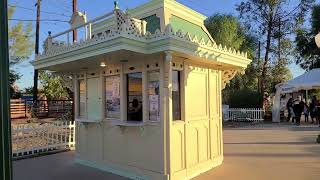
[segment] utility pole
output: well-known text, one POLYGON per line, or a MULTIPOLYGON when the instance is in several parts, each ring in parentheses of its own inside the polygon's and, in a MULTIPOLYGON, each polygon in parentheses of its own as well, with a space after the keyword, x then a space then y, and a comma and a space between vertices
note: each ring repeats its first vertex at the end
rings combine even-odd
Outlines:
MULTIPOLYGON (((37 0, 36 6, 37 6, 36 23, 36 34, 35 51, 36 58, 39 53, 39 40, 40 24, 40 12, 41 4, 41 0, 37 0)), ((35 69, 34 72, 34 79, 33 96, 33 101, 35 105, 38 99, 38 69, 35 69)))
POLYGON ((12 180, 12 176, 11 145, 11 131, 10 114, 9 85, 8 81, 9 77, 9 58, 8 35, 8 27, 7 6, 7 0, 0 0, 0 42, 1 46, 0 51, 0 164, 1 162, 0 169, 0 180, 12 180))
MULTIPOLYGON (((78 5, 76 4, 78 4, 77 1, 78 0, 72 0, 73 10, 73 14, 78 11, 78 5)), ((73 42, 76 42, 77 40, 77 30, 75 30, 77 29, 73 30, 73 42)))

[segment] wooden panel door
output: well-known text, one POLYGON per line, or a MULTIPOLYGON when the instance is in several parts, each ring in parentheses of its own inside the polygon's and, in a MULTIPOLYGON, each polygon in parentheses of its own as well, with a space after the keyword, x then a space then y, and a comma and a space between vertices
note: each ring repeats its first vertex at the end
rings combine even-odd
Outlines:
POLYGON ((88 97, 87 102, 87 107, 88 119, 92 121, 98 121, 102 119, 102 92, 101 94, 102 88, 100 78, 91 78, 87 80, 88 95, 86 96, 88 97))
POLYGON ((209 124, 210 120, 209 115, 209 82, 208 69, 191 65, 187 65, 185 69, 185 105, 186 137, 186 156, 187 176, 192 177, 198 174, 203 171, 203 169, 207 168, 208 161, 210 161, 210 156, 211 152, 210 145, 210 128, 209 124))

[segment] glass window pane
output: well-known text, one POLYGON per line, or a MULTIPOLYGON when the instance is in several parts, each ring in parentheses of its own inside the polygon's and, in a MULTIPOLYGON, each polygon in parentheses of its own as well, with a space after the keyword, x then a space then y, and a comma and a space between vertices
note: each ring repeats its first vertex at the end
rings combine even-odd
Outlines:
POLYGON ((172 74, 172 106, 173 120, 181 120, 181 94, 180 77, 180 71, 173 71, 172 74))
POLYGON ((149 102, 149 120, 152 121, 160 121, 160 98, 159 85, 160 85, 159 81, 160 73, 156 71, 152 72, 149 72, 148 75, 148 84, 149 102))
POLYGON ((84 117, 86 114, 86 84, 85 80, 79 80, 79 115, 80 117, 84 117))
POLYGON ((110 76, 105 78, 105 98, 106 102, 105 106, 106 108, 105 110, 107 119, 108 118, 120 118, 120 76, 110 76))
POLYGON ((127 116, 127 120, 130 121, 142 121, 142 110, 143 112, 142 104, 142 73, 129 73, 131 74, 127 74, 127 98, 127 112, 128 110, 127 116))

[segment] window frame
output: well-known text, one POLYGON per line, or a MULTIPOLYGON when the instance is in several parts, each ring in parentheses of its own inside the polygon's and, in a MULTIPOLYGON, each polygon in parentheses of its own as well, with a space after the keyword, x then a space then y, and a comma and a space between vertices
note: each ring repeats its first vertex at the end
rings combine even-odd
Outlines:
POLYGON ((183 85, 182 87, 183 81, 183 70, 179 69, 173 68, 171 74, 172 72, 172 89, 171 94, 172 98, 171 102, 172 100, 171 112, 172 110, 172 121, 176 122, 179 121, 183 121, 183 106, 184 90, 183 85), (178 81, 177 81, 179 84, 179 101, 178 99, 179 105, 179 113, 180 118, 178 119, 175 118, 174 111, 173 93, 173 92, 173 72, 177 72, 178 74, 178 81))
POLYGON ((116 125, 133 126, 137 126, 149 124, 159 124, 163 118, 162 113, 162 107, 161 100, 163 93, 161 88, 163 88, 163 71, 159 65, 159 62, 155 61, 148 63, 142 64, 135 66, 129 64, 113 65, 107 68, 101 69, 97 71, 90 71, 80 72, 79 74, 75 75, 77 96, 76 96, 78 104, 76 108, 76 115, 79 120, 80 121, 84 120, 88 118, 88 88, 87 79, 94 77, 100 77, 101 87, 102 112, 101 116, 105 121, 109 121, 116 125), (141 105, 142 113, 142 118, 136 121, 128 118, 129 93, 128 89, 129 81, 128 75, 136 73, 141 74, 141 80, 142 78, 141 87, 141 94, 137 94, 142 98, 139 97, 139 105, 141 105), (107 102, 106 91, 106 80, 111 76, 116 76, 119 78, 120 88, 119 86, 120 94, 120 117, 108 117, 106 100, 107 102), (158 111, 160 118, 152 118, 155 120, 150 120, 150 112, 149 108, 150 104, 149 99, 149 74, 154 72, 158 73, 157 80, 159 84, 159 93, 158 91, 159 99, 158 106, 158 111), (80 86, 80 82, 84 82, 86 90, 85 98, 81 100, 85 101, 83 109, 86 109, 82 112, 82 116, 80 116, 80 86))
POLYGON ((125 103, 126 111, 123 113, 126 113, 126 120, 123 121, 131 123, 133 122, 142 123, 144 122, 144 107, 145 109, 144 100, 144 93, 145 95, 144 88, 144 79, 145 73, 140 71, 134 71, 136 72, 132 72, 124 73, 125 81, 126 86, 124 88, 123 86, 126 96, 127 97, 123 97, 126 99, 126 105, 125 103), (141 108, 142 112, 141 115, 141 119, 137 120, 129 120, 129 86, 129 75, 132 74, 136 74, 139 73, 141 74, 141 108))
POLYGON ((86 77, 82 78, 78 78, 77 81, 78 94, 77 95, 79 99, 78 100, 78 105, 77 109, 78 111, 77 116, 80 118, 87 118, 87 97, 88 99, 87 94, 88 96, 87 89, 88 89, 87 86, 87 81, 86 77), (84 112, 81 113, 81 90, 80 89, 81 83, 82 80, 84 82, 85 90, 84 107, 84 112))

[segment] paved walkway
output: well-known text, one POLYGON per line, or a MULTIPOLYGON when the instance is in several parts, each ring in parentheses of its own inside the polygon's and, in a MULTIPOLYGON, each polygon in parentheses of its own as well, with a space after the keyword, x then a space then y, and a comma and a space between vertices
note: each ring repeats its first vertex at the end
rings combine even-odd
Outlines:
MULTIPOLYGON (((320 129, 315 127, 300 127, 286 126, 278 127, 274 125, 267 125, 269 126, 229 129, 224 130, 224 140, 225 160, 223 165, 197 177, 193 180, 282 180, 286 179, 291 180, 320 180, 320 144, 315 144, 315 136, 320 133, 320 129)), ((97 170, 78 165, 73 164, 74 152, 67 152, 58 154, 29 159, 17 161, 14 162, 14 180, 68 180, 72 179, 81 180, 124 180, 124 178, 97 170)))
POLYGON ((261 127, 230 129, 224 130, 224 144, 225 157, 223 165, 195 178, 194 180, 256 180, 320 180, 320 144, 315 144, 317 134, 320 134, 320 128, 315 127, 297 127, 291 126, 277 127, 274 125, 264 125, 261 127))

